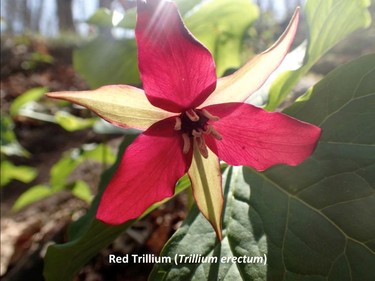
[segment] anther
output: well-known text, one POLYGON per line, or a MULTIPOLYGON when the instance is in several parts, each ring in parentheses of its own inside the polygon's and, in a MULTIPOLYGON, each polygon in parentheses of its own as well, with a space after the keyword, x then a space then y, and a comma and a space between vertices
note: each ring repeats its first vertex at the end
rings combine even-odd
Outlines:
POLYGON ((210 113, 205 109, 202 109, 201 112, 201 114, 210 120, 215 121, 219 121, 220 119, 219 117, 215 116, 210 113))
POLYGON ((190 140, 189 136, 185 133, 183 135, 182 133, 183 143, 183 153, 186 154, 189 152, 190 148, 190 140))
POLYGON ((195 122, 199 120, 199 116, 197 114, 194 110, 191 109, 185 112, 185 113, 187 116, 191 121, 195 122))
POLYGON ((181 118, 177 117, 176 118, 176 122, 174 128, 174 130, 178 131, 181 130, 181 118))
POLYGON ((208 125, 207 130, 214 138, 218 140, 222 140, 222 137, 219 132, 218 132, 214 129, 212 125, 208 125))

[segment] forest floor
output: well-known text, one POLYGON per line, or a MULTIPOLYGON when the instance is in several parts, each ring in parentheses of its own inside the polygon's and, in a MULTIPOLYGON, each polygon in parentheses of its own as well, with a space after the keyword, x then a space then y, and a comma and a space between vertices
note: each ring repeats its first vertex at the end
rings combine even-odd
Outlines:
MULTIPOLYGON (((77 219, 85 213, 88 207, 87 203, 73 196, 68 192, 61 192, 38 202, 17 212, 13 212, 11 208, 18 197, 31 186, 48 182, 50 169, 62 156, 64 152, 87 143, 100 143, 106 141, 115 151, 122 140, 123 135, 113 135, 105 136, 96 134, 91 128, 74 132, 68 132, 56 124, 41 121, 18 115, 14 119, 14 131, 20 144, 31 154, 28 158, 14 156, 9 159, 16 165, 25 165, 37 168, 38 176, 28 185, 18 181, 12 181, 1 189, 1 255, 0 264, 2 280, 42 280, 43 260, 46 248, 51 242, 66 243, 66 230, 70 221, 77 219)), ((2 59, 1 72, 1 104, 2 112, 9 112, 9 108, 13 100, 28 90, 35 87, 46 87, 51 91, 74 90, 86 90, 88 85, 75 73, 72 64, 72 56, 73 46, 50 46, 39 40, 33 40, 25 44, 10 40, 2 43, 1 55, 2 59), (36 52, 53 57, 53 62, 39 62, 30 69, 26 68, 31 61, 31 55, 36 52)), ((186 216, 185 198, 184 194, 171 202, 160 207, 144 219, 133 226, 92 260, 77 276, 77 280, 146 280, 153 264, 109 265, 108 258, 109 253, 126 254, 142 254, 146 253, 159 254, 163 246, 186 216)), ((88 162, 80 166, 74 177, 84 179, 95 192, 99 183, 102 165, 88 162)))
MULTIPOLYGON (((1 250, 0 271, 3 281, 24 280, 42 280, 43 258, 47 246, 53 242, 62 243, 67 241, 66 230, 69 222, 78 218, 86 212, 88 205, 67 192, 61 192, 49 198, 40 201, 17 212, 11 211, 12 206, 19 195, 31 186, 48 182, 50 167, 60 159, 65 151, 78 147, 86 143, 100 143, 105 140, 115 149, 122 139, 121 135, 104 136, 96 134, 91 128, 74 132, 67 132, 58 125, 17 115, 13 120, 15 124, 14 131, 20 144, 31 153, 29 158, 17 157, 9 158, 14 164, 34 167, 39 171, 36 179, 28 185, 14 180, 1 189, 1 250)), ((51 91, 87 89, 87 85, 75 72, 72 65, 72 52, 74 46, 48 45, 42 40, 31 40, 27 44, 11 39, 2 40, 1 53, 1 111, 6 113, 14 99, 31 88, 38 87, 47 87, 51 91), (37 53, 53 57, 53 62, 36 62, 32 60, 32 54, 37 53)), ((141 254, 146 253, 159 254, 163 246, 186 217, 186 195, 182 194, 167 204, 163 205, 132 227, 94 258, 79 273, 76 280, 127 280, 136 281, 146 280, 153 264, 112 265, 108 263, 108 253, 127 254, 141 254)), ((314 68, 315 72, 323 75, 339 65, 363 54, 375 52, 374 45, 369 43, 374 39, 374 31, 368 35, 360 35, 362 31, 356 33, 324 57, 314 68), (363 42, 363 36, 367 38, 361 46, 356 44, 354 49, 347 46, 353 46, 352 42, 363 42)), ((102 166, 87 162, 75 175, 78 178, 84 178, 95 192, 102 172, 102 166)))

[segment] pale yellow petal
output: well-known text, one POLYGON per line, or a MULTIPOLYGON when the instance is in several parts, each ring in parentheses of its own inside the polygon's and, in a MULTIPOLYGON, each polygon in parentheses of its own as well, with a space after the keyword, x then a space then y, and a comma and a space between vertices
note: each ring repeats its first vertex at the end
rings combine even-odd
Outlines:
POLYGON ((92 91, 71 91, 46 93, 48 97, 65 100, 77 104, 81 105, 93 111, 98 115, 109 122, 122 127, 130 127, 144 130, 159 120, 167 118, 174 114, 166 111, 165 111, 150 104, 142 90, 131 86, 123 85, 113 85, 109 86, 104 86, 92 91))
POLYGON ((208 155, 207 159, 203 158, 195 143, 192 163, 188 173, 191 183, 194 197, 201 212, 212 225, 219 239, 222 240, 222 226, 223 198, 221 172, 218 158, 212 151, 208 149, 208 155))
POLYGON ((208 105, 232 102, 243 102, 254 92, 260 88, 271 74, 280 64, 286 55, 293 41, 297 29, 299 18, 299 9, 297 9, 294 14, 287 28, 277 41, 277 42, 264 52, 256 56, 234 73, 218 80, 216 89, 200 107, 203 107, 208 105))

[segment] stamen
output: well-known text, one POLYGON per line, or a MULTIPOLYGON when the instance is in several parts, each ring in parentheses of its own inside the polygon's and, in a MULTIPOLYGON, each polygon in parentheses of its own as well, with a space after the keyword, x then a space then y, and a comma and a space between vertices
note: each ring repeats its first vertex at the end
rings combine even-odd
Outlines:
POLYGON ((186 154, 189 152, 190 148, 190 140, 189 136, 185 133, 183 135, 182 133, 183 143, 184 143, 183 146, 183 153, 186 154))
POLYGON ((207 131, 209 131, 212 136, 216 139, 218 140, 222 140, 222 137, 219 132, 218 132, 214 129, 212 125, 208 125, 207 131))
POLYGON ((205 131, 204 129, 203 134, 207 134, 207 135, 211 133, 212 127, 211 125, 205 125, 205 131))
POLYGON ((197 137, 193 139, 196 141, 197 146, 199 150, 199 151, 204 158, 208 158, 208 152, 207 147, 205 141, 203 137, 197 137))
POLYGON ((187 116, 191 121, 195 122, 199 120, 199 116, 197 114, 194 110, 191 109, 185 112, 187 116))
POLYGON ((194 129, 192 131, 192 135, 195 137, 201 137, 202 136, 202 132, 200 131, 198 131, 194 129))
POLYGON ((181 118, 180 117, 176 117, 176 122, 174 128, 174 130, 178 131, 181 130, 181 118))
POLYGON ((204 138, 206 134, 213 138, 217 140, 222 140, 221 134, 211 125, 209 121, 218 121, 220 118, 211 114, 205 109, 189 109, 181 114, 179 117, 175 117, 175 123, 174 130, 181 131, 181 135, 183 140, 183 154, 188 154, 193 144, 196 145, 199 152, 204 158, 208 158, 208 148, 206 144, 204 138))
POLYGON ((219 121, 220 119, 219 117, 215 116, 210 113, 205 109, 202 109, 201 111, 202 115, 209 119, 210 120, 215 121, 219 121))

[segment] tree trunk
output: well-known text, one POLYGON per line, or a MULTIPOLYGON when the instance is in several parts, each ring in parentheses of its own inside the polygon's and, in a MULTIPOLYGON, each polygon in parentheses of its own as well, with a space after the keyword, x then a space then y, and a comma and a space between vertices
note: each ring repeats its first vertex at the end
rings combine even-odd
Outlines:
POLYGON ((30 28, 32 32, 41 33, 40 26, 42 15, 44 3, 44 0, 39 0, 39 2, 37 6, 31 11, 31 19, 30 28))
POLYGON ((26 32, 30 30, 30 25, 31 21, 30 10, 27 4, 28 4, 28 1, 25 0, 20 3, 20 13, 22 17, 23 32, 26 32))
POLYGON ((73 32, 75 31, 75 27, 73 22, 72 5, 72 0, 57 0, 57 11, 59 24, 59 28, 60 32, 67 32, 65 31, 73 32))
POLYGON ((6 28, 6 32, 12 35, 14 34, 14 29, 13 22, 16 17, 16 5, 13 3, 11 3, 11 0, 5 0, 5 12, 6 10, 5 16, 6 28))
POLYGON ((100 0, 99 5, 99 7, 104 8, 111 9, 112 0, 100 0))

